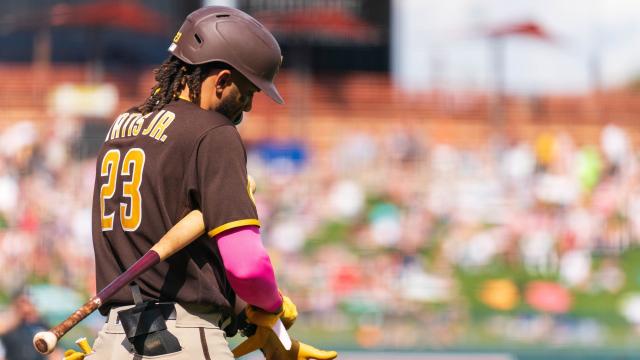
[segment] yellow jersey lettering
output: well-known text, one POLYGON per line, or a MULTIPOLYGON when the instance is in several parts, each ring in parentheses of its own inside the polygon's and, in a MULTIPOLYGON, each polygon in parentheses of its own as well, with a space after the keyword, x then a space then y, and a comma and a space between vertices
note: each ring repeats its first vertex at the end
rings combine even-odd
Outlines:
POLYGON ((123 123, 121 129, 120 137, 124 137, 127 136, 127 128, 133 119, 138 115, 140 115, 137 113, 131 113, 123 123))
POLYGON ((134 115, 129 121, 127 132, 127 136, 132 136, 132 129, 134 126, 136 122, 142 115, 141 113, 135 113, 134 115))
POLYGON ((148 135, 152 130, 155 126, 156 122, 162 117, 165 112, 165 110, 160 110, 156 115, 147 127, 142 131, 142 135, 148 135))
POLYGON ((171 125, 175 118, 176 114, 170 111, 164 110, 160 110, 153 118, 149 124, 145 127, 145 121, 151 117, 152 113, 148 113, 144 115, 140 113, 124 113, 118 116, 109 130, 104 142, 111 140, 124 137, 137 136, 141 134, 163 142, 167 139, 166 130, 171 125))
POLYGON ((149 136, 154 138, 163 142, 166 140, 166 135, 164 135, 164 131, 169 127, 175 118, 175 113, 171 112, 172 111, 167 111, 159 120, 153 130, 149 136))
POLYGON ((124 113, 119 116, 114 123, 112 127, 110 139, 112 140, 118 138, 123 121, 129 116, 129 113, 124 113))
POLYGON ((115 195, 116 187, 116 183, 120 158, 120 151, 113 149, 106 152, 101 165, 101 177, 107 177, 107 183, 102 185, 100 189, 101 226, 103 231, 108 231, 113 230, 114 212, 105 215, 106 206, 105 204, 106 200, 110 199, 115 195))
POLYGON ((134 136, 138 136, 141 130, 145 120, 153 113, 149 113, 142 116, 136 120, 134 126, 133 124, 131 128, 132 130, 132 135, 134 136))
POLYGON ((142 202, 142 197, 140 191, 141 183, 145 161, 145 154, 143 150, 139 148, 133 148, 127 152, 124 158, 121 174, 124 176, 132 175, 130 181, 123 181, 123 196, 130 199, 130 205, 120 202, 120 218, 123 231, 136 231, 141 222, 142 202), (131 167, 134 170, 131 172, 131 167))

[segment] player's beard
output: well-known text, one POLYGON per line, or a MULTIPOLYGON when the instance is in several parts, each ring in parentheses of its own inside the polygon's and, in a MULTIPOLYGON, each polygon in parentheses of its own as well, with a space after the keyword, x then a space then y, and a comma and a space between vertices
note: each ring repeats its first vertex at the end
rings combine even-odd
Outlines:
POLYGON ((231 120, 235 124, 233 125, 237 125, 242 121, 243 115, 243 110, 244 104, 237 99, 242 99, 238 91, 234 89, 232 94, 230 94, 222 99, 215 109, 215 111, 225 116, 231 120))

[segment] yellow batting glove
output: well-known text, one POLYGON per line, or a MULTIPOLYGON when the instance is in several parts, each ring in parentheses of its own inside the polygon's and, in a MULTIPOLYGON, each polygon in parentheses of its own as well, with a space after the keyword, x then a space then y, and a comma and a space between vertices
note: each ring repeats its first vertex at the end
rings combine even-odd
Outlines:
POLYGON ((281 312, 276 314, 272 313, 269 313, 251 305, 248 305, 245 309, 245 313, 247 318, 247 322, 261 327, 271 328, 277 321, 280 317, 281 312))
POLYGON ((64 360, 83 360, 86 354, 77 351, 72 349, 69 349, 65 351, 64 356, 64 360))
POLYGON ((297 357, 298 360, 316 359, 321 360, 330 360, 336 358, 338 354, 336 351, 330 351, 320 350, 310 345, 297 341, 296 341, 299 345, 299 349, 297 357))
POLYGON ((294 323, 298 315, 297 309, 295 305, 289 297, 283 295, 282 307, 279 313, 275 314, 266 312, 260 309, 250 305, 246 307, 245 312, 247 316, 247 321, 258 326, 268 327, 271 328, 279 318, 281 320, 286 329, 289 329, 294 323))
POLYGON ((258 326, 255 334, 233 349, 233 356, 237 358, 259 349, 262 351, 265 356, 266 360, 309 360, 313 359, 320 360, 328 360, 335 359, 338 354, 334 351, 326 351, 317 349, 314 347, 292 339, 292 345, 290 349, 286 350, 274 332, 269 327, 258 326))
POLYGON ((82 353, 75 350, 71 349, 66 350, 64 354, 64 360, 84 360, 85 356, 93 352, 86 338, 83 337, 77 340, 76 343, 82 350, 82 353))
POLYGON ((293 303, 289 297, 282 295, 283 302, 282 305, 282 311, 280 314, 280 318, 282 322, 286 329, 289 329, 294 323, 297 318, 298 314, 296 305, 293 303))

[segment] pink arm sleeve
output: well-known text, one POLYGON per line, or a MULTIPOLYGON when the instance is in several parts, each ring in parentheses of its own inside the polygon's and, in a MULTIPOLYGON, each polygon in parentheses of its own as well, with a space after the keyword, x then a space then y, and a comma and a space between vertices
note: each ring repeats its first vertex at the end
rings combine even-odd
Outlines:
POLYGON ((238 296, 248 303, 267 311, 274 312, 282 306, 282 298, 278 290, 274 272, 270 259, 261 241, 259 229, 257 226, 245 226, 226 231, 216 237, 219 249, 230 284, 238 296))

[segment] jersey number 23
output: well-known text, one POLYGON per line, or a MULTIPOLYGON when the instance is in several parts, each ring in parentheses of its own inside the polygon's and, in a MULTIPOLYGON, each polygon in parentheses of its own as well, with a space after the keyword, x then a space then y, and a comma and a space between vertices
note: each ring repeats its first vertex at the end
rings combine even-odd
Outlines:
POLYGON ((114 149, 107 151, 102 159, 100 175, 107 178, 107 183, 102 185, 100 189, 101 226, 103 231, 109 231, 113 229, 115 212, 105 213, 106 209, 105 202, 110 199, 115 195, 118 178, 118 174, 122 175, 122 195, 124 199, 128 199, 130 203, 120 202, 119 211, 121 226, 124 231, 135 231, 139 226, 141 222, 142 213, 142 201, 140 192, 140 188, 145 160, 145 154, 143 150, 139 148, 132 148, 126 152, 121 162, 121 154, 120 150, 114 149))

